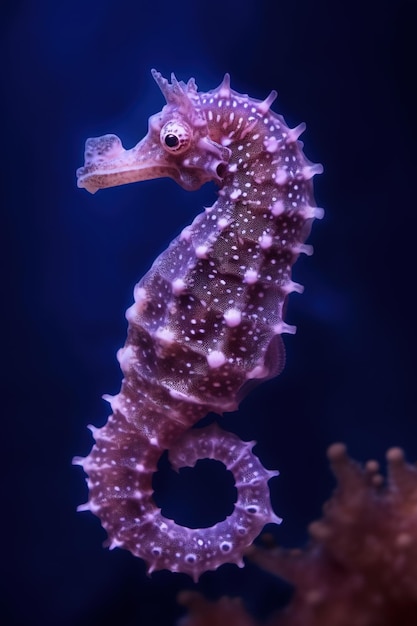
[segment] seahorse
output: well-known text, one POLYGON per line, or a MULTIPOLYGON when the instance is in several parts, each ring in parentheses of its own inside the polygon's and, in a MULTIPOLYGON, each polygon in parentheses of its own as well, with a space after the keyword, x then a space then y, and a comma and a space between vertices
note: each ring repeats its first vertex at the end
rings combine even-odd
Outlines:
POLYGON ((303 287, 291 279, 292 265, 301 253, 312 255, 312 247, 305 244, 314 219, 324 215, 314 202, 312 178, 324 168, 307 160, 299 137, 306 125, 289 128, 282 117, 269 109, 278 95, 273 90, 263 102, 232 90, 228 73, 217 89, 200 93, 193 78, 184 83, 171 74, 171 83, 155 70, 151 72, 165 99, 165 107, 149 119, 148 133, 134 148, 124 149, 119 138, 112 134, 86 140, 84 167, 77 169, 78 186, 94 194, 98 189, 161 177, 170 177, 187 190, 195 190, 209 180, 219 185, 217 200, 196 217, 162 253, 134 289, 134 304, 127 310, 128 332, 126 344, 116 354, 123 374, 121 390, 115 397, 105 396, 113 411, 104 428, 90 427, 96 442, 88 456, 73 459, 86 472, 90 499, 77 510, 87 510, 99 517, 108 535, 107 546, 123 548, 146 561, 148 573, 163 569, 186 573, 197 580, 201 574, 228 562, 243 566, 243 553, 267 524, 283 521, 273 511, 267 482, 279 472, 266 470, 252 451, 254 442, 242 442, 237 436, 216 426, 191 428, 210 412, 220 414, 236 410, 243 397, 256 385, 281 373, 286 355, 281 335, 297 330, 282 319, 288 294, 303 291, 303 287), (153 499, 152 479, 159 459, 166 449, 173 467, 194 466, 200 458, 218 459, 233 473, 238 496, 232 514, 208 528, 188 528, 164 517, 153 499))

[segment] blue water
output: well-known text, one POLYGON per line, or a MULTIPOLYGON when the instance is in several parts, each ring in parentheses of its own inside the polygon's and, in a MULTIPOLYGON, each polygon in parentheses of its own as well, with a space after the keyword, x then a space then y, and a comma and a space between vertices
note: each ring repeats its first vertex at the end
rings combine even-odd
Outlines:
MULTIPOLYGON (((259 443, 256 450, 267 467, 280 469, 281 476, 271 482, 273 504, 285 522, 273 532, 284 546, 303 546, 307 524, 317 517, 334 484, 325 459, 326 446, 343 439, 357 460, 382 459, 388 446, 402 445, 411 461, 417 458, 416 398, 415 261, 416 201, 415 176, 416 104, 411 81, 416 4, 410 1, 339 4, 325 0, 280 3, 263 1, 184 2, 41 0, 3 3, 0 16, 2 84, 2 310, 3 318, 2 431, 2 563, 5 567, 1 624, 56 626, 116 624, 120 626, 171 626, 183 612, 174 600, 179 590, 195 587, 189 578, 161 572, 147 579, 143 563, 124 551, 102 550, 104 534, 97 519, 74 509, 87 498, 81 470, 71 466, 72 455, 87 453, 92 443, 86 424, 102 425, 109 411, 99 396, 118 391, 121 377, 115 354, 126 338, 124 311, 131 302, 133 285, 179 230, 216 196, 212 186, 190 195, 166 179, 89 194, 75 186, 75 169, 82 164, 85 138, 114 131, 129 148, 146 133, 148 116, 160 110, 163 100, 150 75, 151 67, 185 80, 194 75, 201 90, 215 88, 226 71, 231 72, 233 88, 258 98, 278 89, 276 108, 292 126, 306 120, 305 149, 309 159, 324 163, 325 175, 316 178, 316 199, 327 215, 312 231, 315 256, 298 261, 294 278, 307 286, 304 295, 292 295, 286 321, 299 327, 296 337, 287 337, 287 365, 281 377, 260 387, 243 402, 240 412, 220 418, 221 426, 259 443)), ((289 594, 284 584, 249 564, 243 571, 230 566, 204 575, 197 588, 214 599, 224 594, 241 595, 255 615, 263 617, 289 594)), ((184 502, 165 495, 171 515, 184 515, 184 502)))

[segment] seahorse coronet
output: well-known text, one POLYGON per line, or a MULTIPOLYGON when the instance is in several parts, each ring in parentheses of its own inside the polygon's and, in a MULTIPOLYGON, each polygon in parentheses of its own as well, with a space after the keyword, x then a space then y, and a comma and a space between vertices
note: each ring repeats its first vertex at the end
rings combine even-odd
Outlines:
POLYGON ((214 424, 204 428, 191 428, 211 411, 220 414, 237 409, 239 402, 254 386, 281 373, 286 354, 281 334, 295 334, 295 327, 282 320, 288 294, 303 291, 303 286, 291 279, 292 266, 300 253, 312 255, 312 246, 305 244, 314 219, 323 217, 323 210, 315 206, 312 179, 323 167, 306 160, 299 137, 305 129, 304 123, 291 130, 270 108, 276 97, 275 90, 262 102, 232 90, 228 73, 215 90, 199 93, 193 78, 185 83, 171 76, 171 83, 155 70, 151 71, 167 102, 160 113, 150 117, 147 135, 134 147, 126 151, 115 134, 86 140, 85 165, 77 171, 78 185, 93 193, 99 189, 167 175, 190 191, 211 180, 219 185, 217 201, 196 217, 156 260, 134 289, 134 302, 127 311, 128 338, 116 355, 124 376, 119 394, 105 397, 113 411, 103 428, 90 427, 95 443, 87 457, 73 459, 86 473, 90 499, 77 510, 89 510, 99 517, 108 534, 108 548, 123 548, 146 561, 148 572, 163 569, 186 573, 194 578, 227 562, 243 566, 242 555, 267 523, 281 523, 271 506, 268 481, 279 473, 264 468, 252 449, 255 442, 245 442, 214 424), (190 529, 164 517, 153 500, 152 477, 165 449, 175 470, 205 457, 221 461, 233 474, 238 495, 232 515, 208 528, 190 529))

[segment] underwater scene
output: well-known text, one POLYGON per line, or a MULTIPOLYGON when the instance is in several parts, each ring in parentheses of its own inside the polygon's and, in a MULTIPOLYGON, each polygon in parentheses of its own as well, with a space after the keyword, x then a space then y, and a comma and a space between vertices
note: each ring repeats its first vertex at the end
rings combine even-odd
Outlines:
POLYGON ((3 134, 2 168, 3 338, 3 578, 0 620, 6 626, 394 626, 417 625, 417 422, 415 274, 417 104, 413 86, 417 5, 413 0, 337 3, 326 0, 191 2, 25 0, 5 3, 0 8, 3 134))

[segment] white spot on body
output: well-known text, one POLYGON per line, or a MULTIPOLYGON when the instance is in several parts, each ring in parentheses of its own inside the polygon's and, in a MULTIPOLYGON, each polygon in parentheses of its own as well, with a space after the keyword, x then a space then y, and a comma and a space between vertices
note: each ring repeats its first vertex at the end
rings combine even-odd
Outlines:
POLYGON ((207 257, 208 251, 209 249, 207 245, 200 245, 196 247, 195 252, 197 258, 202 259, 206 259, 207 257))
POLYGON ((168 328, 166 327, 159 327, 156 331, 154 337, 161 343, 166 345, 170 345, 174 343, 175 334, 168 328))
POLYGON ((227 226, 229 222, 228 222, 227 218, 223 217, 219 219, 218 218, 217 225, 220 230, 224 230, 227 226))
POLYGON ((282 214, 285 210, 285 206, 283 201, 282 200, 278 200, 272 204, 270 209, 272 214, 276 217, 282 214))
POLYGON ((279 141, 276 137, 272 136, 264 139, 264 146, 267 151, 267 152, 272 153, 277 152, 279 145, 279 141))
POLYGON ((232 200, 237 200, 242 193, 243 192, 239 189, 235 189, 232 193, 231 191, 230 198, 232 200))
POLYGON ((215 350, 214 350, 208 354, 206 358, 207 358, 207 361, 210 368, 213 369, 217 368, 223 365, 226 361, 226 357, 223 352, 215 350))
POLYGON ((244 282, 248 284, 254 284, 257 282, 258 278, 258 273, 256 270, 252 269, 247 269, 244 274, 244 282))
POLYGON ((282 168, 281 168, 276 171, 275 179, 276 183, 280 185, 284 185, 287 181, 288 180, 288 176, 286 170, 282 168))
POLYGON ((171 282, 172 293, 177 296, 183 294, 186 290, 187 286, 185 281, 181 278, 176 278, 171 282))
POLYGON ((229 327, 234 327, 238 326, 241 322, 241 311, 235 308, 230 308, 225 311, 223 316, 226 324, 229 327))
POLYGON ((261 248, 265 250, 270 248, 271 247, 273 242, 273 238, 271 235, 264 233, 259 239, 259 244, 261 248))

